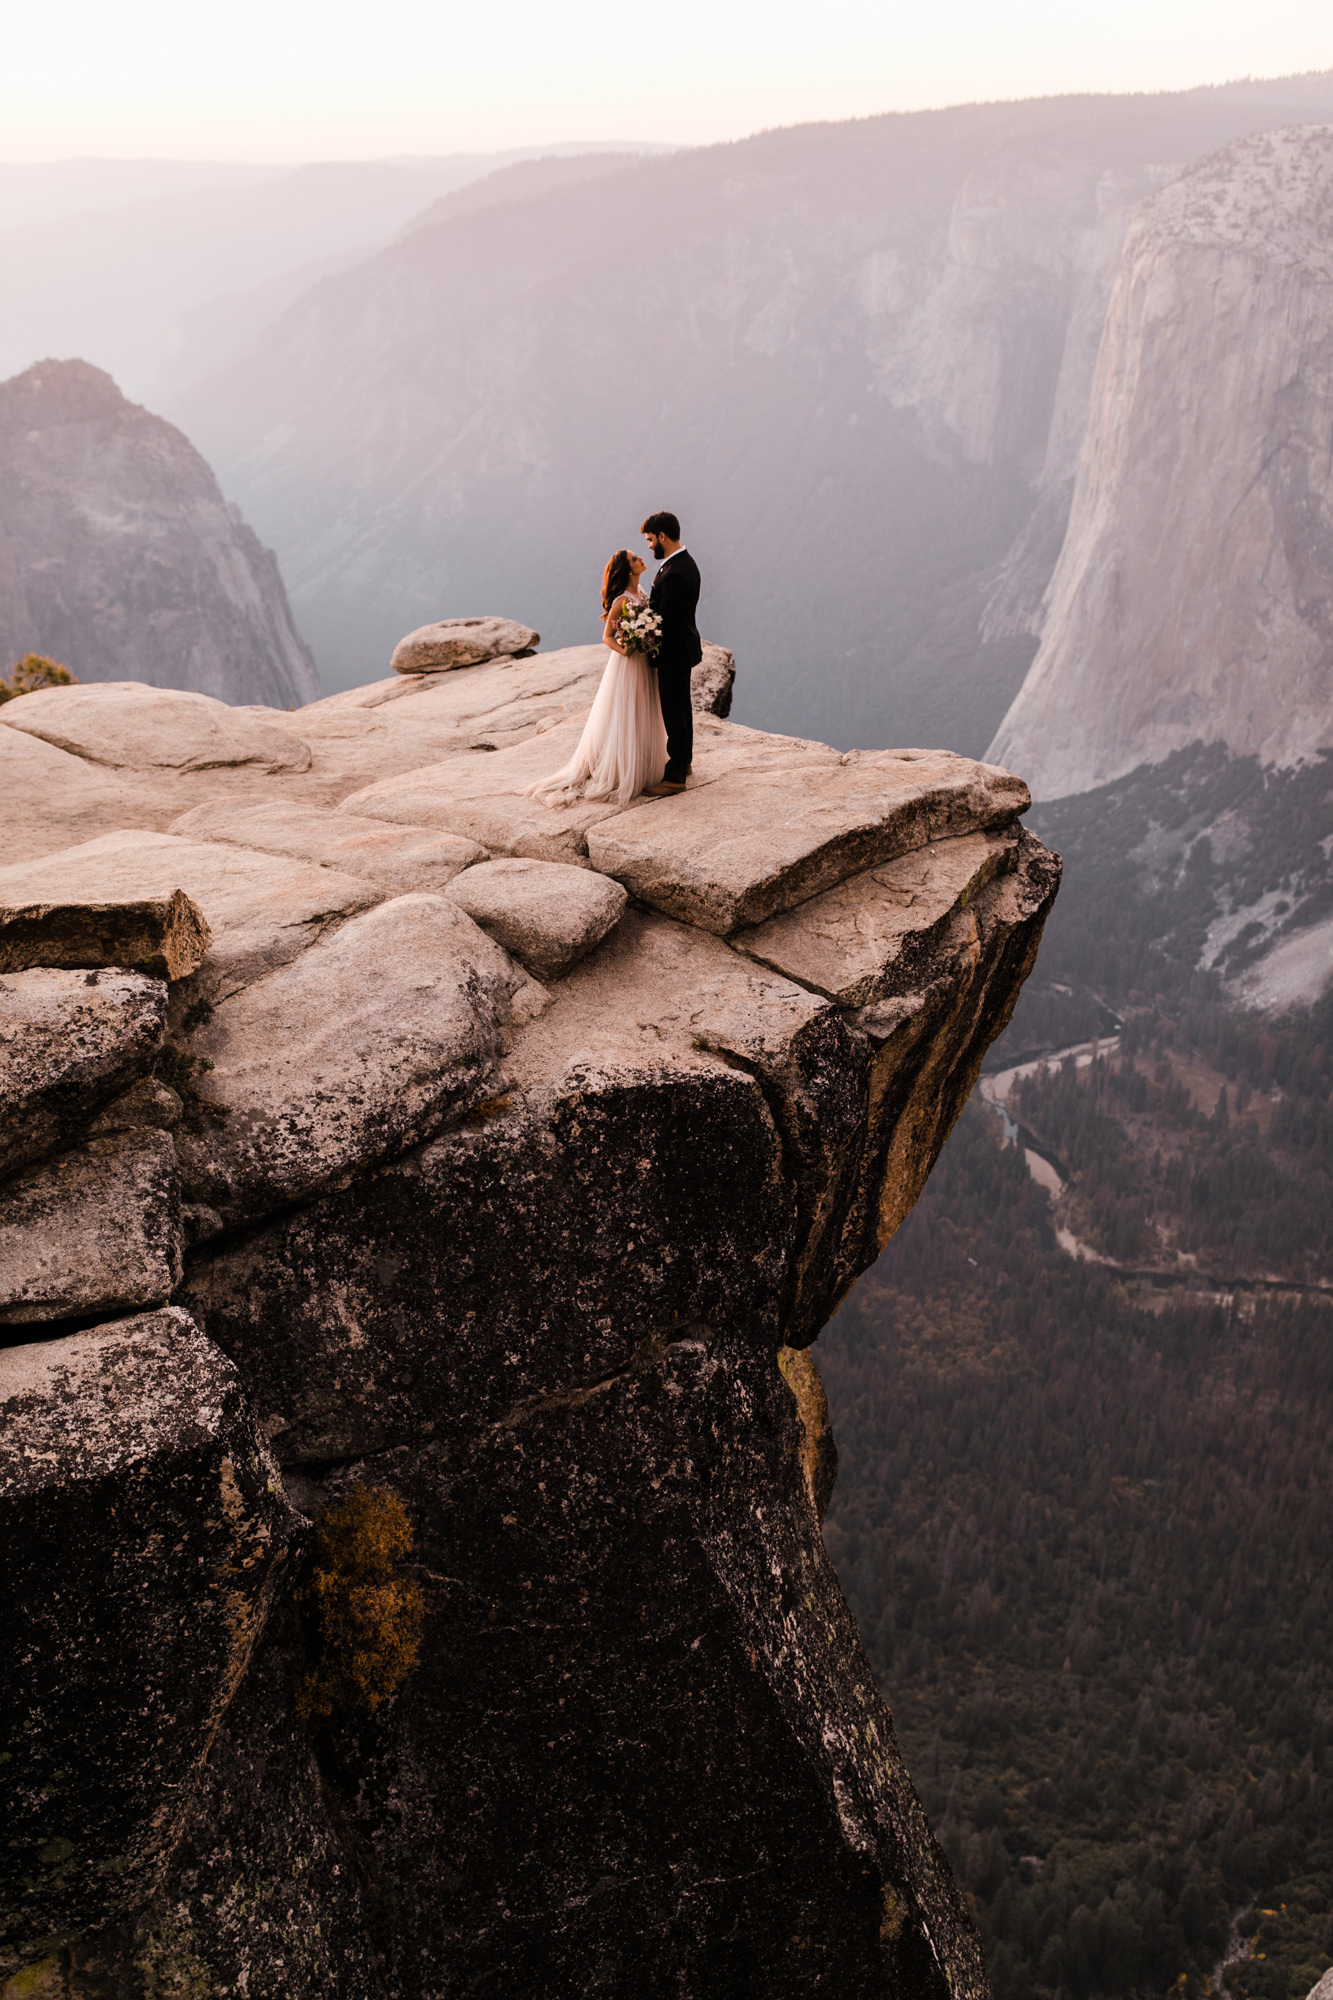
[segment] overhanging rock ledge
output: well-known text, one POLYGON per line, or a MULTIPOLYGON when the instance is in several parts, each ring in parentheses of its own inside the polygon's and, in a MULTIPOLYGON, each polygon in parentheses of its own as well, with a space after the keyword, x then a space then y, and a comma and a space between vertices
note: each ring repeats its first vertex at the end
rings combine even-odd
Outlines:
MULTIPOLYGON (((43 1576, 45 1610, 21 1592, 0 1640, 1 1783, 19 1783, 0 1901, 3 1994, 329 1996, 814 1995, 984 2000, 978 1938, 922 1812, 819 1533, 833 1462, 810 1343, 913 1204, 1034 959, 1059 864, 1019 823, 1028 794, 1013 775, 937 751, 853 753, 742 729, 701 707, 693 784, 670 801, 542 808, 524 787, 566 757, 596 688, 600 648, 489 661, 295 713, 247 712, 292 754, 213 769, 178 717, 149 785, 67 786, 44 838, 29 788, 12 807, 0 913, 189 902, 207 951, 147 971, 32 956, 0 980, 0 1085, 23 1115, 0 1185, 0 1397, 7 1409, 0 1506, 15 1576, 43 1576), (421 1593, 421 1650, 405 1679, 307 1723, 294 1702, 316 1638, 303 1588, 312 1521, 360 1487, 396 1495, 415 1537, 401 1575, 421 1593), (87 1187, 91 1160, 129 1208, 69 1215, 66 1271, 60 1190, 87 1187)), ((46 696, 40 759, 78 771, 98 699, 125 707, 125 690, 87 688, 68 730, 46 696)))

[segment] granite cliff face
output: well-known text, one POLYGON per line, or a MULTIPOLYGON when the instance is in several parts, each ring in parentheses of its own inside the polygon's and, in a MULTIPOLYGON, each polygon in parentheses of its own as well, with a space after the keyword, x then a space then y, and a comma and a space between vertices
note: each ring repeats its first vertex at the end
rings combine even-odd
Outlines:
POLYGON ((176 428, 122 398, 108 374, 81 361, 45 361, 0 386, 0 442, 6 474, 0 488, 0 660, 7 662, 33 651, 60 659, 82 682, 127 679, 284 708, 315 698, 320 689, 311 656, 294 627, 276 560, 222 496, 208 467, 176 428))
POLYGON ((0 1659, 7 1836, 0 1966, 30 1995, 343 1996, 841 1994, 983 2000, 979 1942, 921 1810, 818 1532, 836 1461, 809 1343, 912 1204, 1034 957, 1059 863, 1019 827, 1027 789, 1007 772, 934 751, 850 753, 737 728, 709 711, 729 690, 730 658, 713 647, 699 675, 695 783, 673 800, 543 808, 523 788, 567 757, 602 668, 598 647, 385 681, 286 715, 123 686, 49 690, 0 711, 15 824, 42 795, 71 801, 0 875, 0 1090, 12 1143, 0 1188, 6 1605, 0 1659), (394 1604, 420 1608, 420 1651, 380 1683, 375 1648, 345 1659, 311 1605, 310 1527, 365 1490, 407 1518, 415 1544, 397 1574, 346 1585, 354 1630, 381 1632, 394 1604), (302 1719, 297 1695, 317 1666, 365 1693, 302 1719), (96 746, 134 741, 140 762, 92 767, 96 746))
POLYGON ((596 587, 589 560, 661 504, 679 512, 702 566, 712 629, 746 630, 751 659, 742 695, 744 719, 844 743, 939 742, 980 754, 1030 665, 1043 590, 1060 549, 1105 307, 1131 211, 1183 165, 1254 129, 1333 116, 1333 78, 1313 77, 1153 97, 1048 99, 791 128, 630 167, 478 212, 450 202, 362 266, 316 285, 242 362, 171 407, 281 559, 298 614, 332 686, 364 679, 405 626, 501 601, 561 645, 592 632, 596 587), (626 293, 622 248, 652 227, 651 279, 626 293))
POLYGON ((1103 338, 1068 534, 1050 587, 1040 650, 987 755, 1023 768, 1040 797, 1082 792, 1199 740, 1283 764, 1333 743, 1333 593, 1328 562, 1333 533, 1333 126, 1313 126, 1242 139, 1145 203, 1129 229, 1103 338))

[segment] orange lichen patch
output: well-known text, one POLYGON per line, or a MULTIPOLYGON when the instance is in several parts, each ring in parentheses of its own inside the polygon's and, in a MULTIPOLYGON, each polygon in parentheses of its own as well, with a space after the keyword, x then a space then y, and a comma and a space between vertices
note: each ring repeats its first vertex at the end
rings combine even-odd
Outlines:
POLYGON ((802 1426, 801 1464, 811 1501, 821 1522, 832 1494, 837 1472, 837 1456, 825 1392, 813 1356, 808 1348, 796 1349, 784 1347, 777 1352, 779 1369, 795 1399, 802 1426))
POLYGON ((316 1534, 314 1572, 298 1596, 312 1615, 318 1658, 304 1677, 296 1695, 296 1712, 304 1718, 327 1717, 338 1711, 372 1711, 397 1691, 419 1657, 423 1602, 418 1584, 398 1571, 413 1546, 412 1529, 401 1500, 386 1489, 356 1487, 323 1517, 316 1534))
POLYGON ((888 1945, 895 1945, 900 1937, 907 1912, 901 1898, 892 1884, 886 1884, 883 1893, 883 1912, 880 1930, 881 1941, 888 1945))

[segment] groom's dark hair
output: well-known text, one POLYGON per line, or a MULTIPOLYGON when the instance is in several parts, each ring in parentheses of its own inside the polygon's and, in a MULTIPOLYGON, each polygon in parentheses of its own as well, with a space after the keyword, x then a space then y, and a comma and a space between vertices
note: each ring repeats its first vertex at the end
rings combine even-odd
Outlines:
POLYGON ((682 538, 679 519, 673 512, 659 511, 649 515, 642 524, 641 532, 645 534, 660 534, 670 540, 678 541, 682 538))

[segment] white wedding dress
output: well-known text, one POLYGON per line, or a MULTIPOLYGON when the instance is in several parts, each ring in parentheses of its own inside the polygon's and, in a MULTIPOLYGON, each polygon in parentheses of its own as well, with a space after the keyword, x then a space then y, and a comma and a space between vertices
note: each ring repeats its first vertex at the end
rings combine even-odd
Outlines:
MULTIPOLYGON (((624 806, 663 776, 668 747, 655 673, 644 654, 623 655, 608 645, 608 662, 574 756, 562 768, 526 788, 528 794, 555 808, 578 798, 613 801, 624 806)), ((631 589, 613 604, 607 620, 616 616, 624 598, 635 604, 647 604, 645 594, 631 589)))

